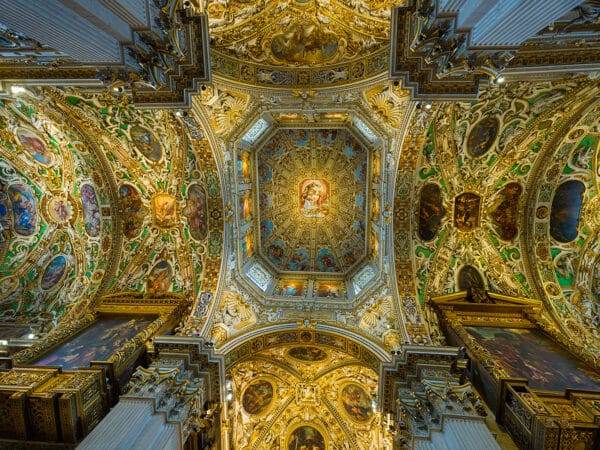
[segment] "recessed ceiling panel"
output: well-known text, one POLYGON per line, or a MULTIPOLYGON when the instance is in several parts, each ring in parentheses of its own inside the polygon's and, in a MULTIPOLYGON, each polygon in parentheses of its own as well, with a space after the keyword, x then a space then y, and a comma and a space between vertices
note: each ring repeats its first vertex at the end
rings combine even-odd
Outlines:
POLYGON ((257 153, 257 181, 260 201, 258 205, 258 219, 260 223, 260 253, 270 266, 281 272, 313 272, 346 274, 365 254, 365 220, 366 212, 368 151, 347 129, 281 129, 269 139, 257 153))

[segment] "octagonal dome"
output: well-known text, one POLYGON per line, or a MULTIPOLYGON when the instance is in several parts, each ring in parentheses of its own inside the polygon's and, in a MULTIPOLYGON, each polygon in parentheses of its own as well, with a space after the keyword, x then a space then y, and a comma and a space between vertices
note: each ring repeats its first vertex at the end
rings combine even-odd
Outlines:
POLYGON ((256 119, 236 145, 237 237, 238 258, 242 272, 253 285, 272 297, 351 299, 373 282, 381 272, 381 213, 380 208, 381 186, 380 175, 381 141, 368 125, 356 115, 345 112, 320 112, 305 116, 294 113, 279 112, 256 119))
POLYGON ((257 216, 260 224, 259 253, 269 266, 279 272, 315 272, 339 274, 348 273, 366 254, 365 234, 366 214, 368 150, 346 129, 321 128, 317 129, 279 129, 256 152, 256 183, 258 194, 257 216))

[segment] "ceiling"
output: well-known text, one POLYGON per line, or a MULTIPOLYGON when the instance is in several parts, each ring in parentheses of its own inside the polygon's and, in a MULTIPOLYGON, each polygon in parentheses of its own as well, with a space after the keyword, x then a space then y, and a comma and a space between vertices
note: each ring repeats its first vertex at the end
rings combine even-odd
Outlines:
MULTIPOLYGON (((231 1, 207 5, 213 81, 199 86, 188 111, 134 108, 123 86, 59 89, 29 86, 3 95, 0 113, 2 164, 0 293, 4 320, 43 330, 55 326, 62 315, 80 316, 102 295, 134 290, 143 296, 171 292, 190 297, 192 314, 181 327, 187 332, 214 335, 225 342, 267 322, 324 321, 389 346, 402 342, 428 343, 439 331, 426 306, 430 296, 475 286, 519 296, 544 299, 549 320, 595 352, 598 316, 596 268, 596 157, 598 137, 596 106, 597 79, 572 71, 545 81, 533 74, 530 80, 488 85, 474 102, 417 103, 399 81, 388 81, 390 1, 291 0, 278 2, 231 1)), ((42 45, 44 57, 32 55, 35 41, 3 28, 2 70, 20 71, 56 59, 51 71, 71 60, 42 45)), ((569 43, 571 27, 593 48, 593 31, 579 8, 556 22, 569 43)), ((550 39, 546 28, 536 38, 541 46, 550 39)))

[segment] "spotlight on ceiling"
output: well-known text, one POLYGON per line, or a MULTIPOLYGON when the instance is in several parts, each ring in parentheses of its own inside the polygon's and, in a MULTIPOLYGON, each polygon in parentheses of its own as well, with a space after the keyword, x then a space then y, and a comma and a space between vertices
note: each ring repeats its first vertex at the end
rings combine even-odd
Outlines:
POLYGON ((506 80, 505 79, 503 76, 498 76, 500 77, 497 77, 495 81, 496 81, 497 84, 501 84, 505 83, 506 80))
POLYGON ((20 86, 12 86, 11 89, 11 93, 15 95, 23 93, 27 92, 26 91, 26 89, 24 87, 20 86))
POLYGON ((426 110, 427 108, 428 110, 432 108, 432 104, 430 102, 427 102, 427 104, 426 102, 424 106, 426 110))

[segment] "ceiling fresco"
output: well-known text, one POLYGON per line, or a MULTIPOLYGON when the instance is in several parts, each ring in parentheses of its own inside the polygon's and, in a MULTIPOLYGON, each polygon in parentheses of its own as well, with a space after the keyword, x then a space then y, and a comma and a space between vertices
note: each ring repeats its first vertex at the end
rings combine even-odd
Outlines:
POLYGON ((37 331, 47 331, 67 308, 74 317, 83 314, 96 300, 95 294, 125 291, 151 297, 172 292, 187 296, 203 318, 216 287, 215 273, 220 269, 223 221, 221 192, 216 164, 199 125, 191 117, 184 120, 170 113, 138 110, 113 94, 90 95, 46 89, 34 91, 14 101, 4 99, 1 111, 1 161, 0 219, 2 227, 0 279, 3 317, 6 322, 15 320, 30 324, 37 331))
POLYGON ((262 257, 279 272, 311 272, 346 273, 366 255, 367 222, 366 215, 368 196, 367 184, 369 152, 347 129, 320 129, 316 130, 296 129, 286 130, 280 129, 256 151, 258 203, 255 208, 260 226, 259 251, 262 257))
POLYGON ((31 324, 33 332, 44 332, 56 324, 62 314, 80 300, 93 296, 100 287, 109 259, 111 245, 109 237, 114 225, 113 212, 110 208, 111 198, 105 160, 94 141, 87 132, 73 123, 65 113, 66 104, 59 98, 48 97, 42 101, 40 91, 18 99, 3 99, 0 105, 0 315, 2 322, 21 322, 31 324))
POLYGON ((263 350, 254 354, 251 360, 241 361, 227 371, 234 397, 231 407, 232 427, 232 441, 237 448, 280 448, 299 448, 308 445, 318 448, 338 448, 338 443, 347 442, 354 448, 367 449, 372 447, 378 438, 376 428, 377 420, 372 408, 372 394, 377 391, 377 373, 347 353, 327 346, 290 344, 263 350))
MULTIPOLYGON (((482 288, 515 296, 544 299, 550 316, 585 348, 595 354, 599 351, 592 343, 597 334, 598 310, 595 275, 597 221, 595 217, 597 162, 599 108, 592 95, 598 90, 597 83, 584 80, 560 83, 518 84, 486 92, 477 103, 435 106, 431 124, 420 139, 408 139, 404 145, 417 145, 420 151, 413 160, 415 175, 412 193, 415 222, 409 249, 416 264, 416 290, 419 301, 426 302, 429 297, 471 288, 482 288)), ((395 229, 397 236, 404 232, 397 221, 395 229)))
POLYGON ((390 1, 340 0, 293 0, 249 2, 240 0, 211 2, 207 7, 211 39, 211 59, 213 72, 221 76, 247 84, 266 87, 327 86, 351 83, 382 74, 386 69, 390 29, 389 25, 391 6, 395 3, 390 1))

